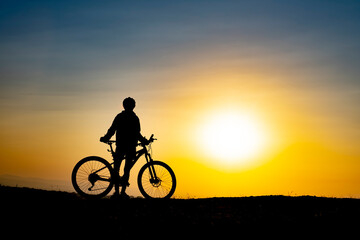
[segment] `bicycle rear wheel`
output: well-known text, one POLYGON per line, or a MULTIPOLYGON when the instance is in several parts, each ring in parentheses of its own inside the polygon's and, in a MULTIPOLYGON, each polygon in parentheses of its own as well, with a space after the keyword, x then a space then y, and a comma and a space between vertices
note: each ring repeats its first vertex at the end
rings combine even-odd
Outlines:
POLYGON ((106 196, 111 190, 113 186, 112 177, 112 168, 110 164, 104 159, 99 157, 94 156, 90 156, 83 159, 78 162, 75 166, 72 173, 72 183, 75 190, 81 195, 88 198, 100 198, 106 196))
POLYGON ((176 180, 175 175, 172 169, 166 164, 162 162, 158 161, 152 161, 144 165, 140 170, 138 176, 138 186, 140 191, 145 198, 170 198, 175 191, 176 185, 176 180))

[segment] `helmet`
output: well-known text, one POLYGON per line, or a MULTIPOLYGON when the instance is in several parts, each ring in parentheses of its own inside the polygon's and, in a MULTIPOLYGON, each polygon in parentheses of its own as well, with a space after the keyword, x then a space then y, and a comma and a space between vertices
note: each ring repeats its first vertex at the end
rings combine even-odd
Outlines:
POLYGON ((123 101, 123 106, 125 110, 133 110, 135 107, 136 103, 134 99, 130 97, 126 98, 123 101))

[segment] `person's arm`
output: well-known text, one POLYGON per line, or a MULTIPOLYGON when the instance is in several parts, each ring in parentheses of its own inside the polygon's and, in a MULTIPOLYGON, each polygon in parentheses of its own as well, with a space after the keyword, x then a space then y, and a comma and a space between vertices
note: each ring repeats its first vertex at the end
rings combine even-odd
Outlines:
POLYGON ((149 144, 149 142, 146 138, 142 136, 143 135, 139 132, 138 136, 138 140, 142 143, 141 144, 145 145, 149 144))
POLYGON ((138 117, 137 120, 137 125, 138 131, 138 135, 137 137, 139 142, 140 140, 141 144, 145 145, 149 144, 148 140, 143 136, 142 136, 141 132, 140 121, 138 117))
POLYGON ((101 142, 105 142, 109 141, 111 137, 115 134, 117 128, 118 116, 120 115, 117 115, 114 120, 112 124, 105 135, 102 137, 100 139, 101 142))

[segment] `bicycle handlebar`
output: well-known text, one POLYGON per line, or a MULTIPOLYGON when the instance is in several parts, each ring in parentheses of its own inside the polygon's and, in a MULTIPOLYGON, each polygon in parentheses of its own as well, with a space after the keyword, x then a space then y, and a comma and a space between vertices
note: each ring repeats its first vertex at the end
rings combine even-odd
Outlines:
MULTIPOLYGON (((149 139, 148 142, 148 143, 152 143, 154 141, 158 139, 154 138, 154 134, 152 134, 149 139)), ((105 142, 102 142, 108 144, 109 144, 109 145, 113 143, 116 143, 116 140, 109 140, 105 142)), ((142 143, 138 143, 140 144, 136 144, 139 145, 143 145, 142 143)), ((144 145, 148 145, 149 144, 144 144, 144 145)))
POLYGON ((154 140, 158 140, 152 136, 154 136, 154 135, 153 133, 149 139, 149 142, 153 142, 154 140))

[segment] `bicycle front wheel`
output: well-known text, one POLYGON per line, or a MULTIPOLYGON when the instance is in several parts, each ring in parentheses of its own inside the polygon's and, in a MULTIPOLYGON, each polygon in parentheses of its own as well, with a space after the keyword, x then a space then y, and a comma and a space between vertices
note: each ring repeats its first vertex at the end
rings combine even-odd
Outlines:
POLYGON ((100 157, 95 156, 91 156, 83 159, 78 162, 75 166, 72 173, 72 183, 75 190, 81 195, 88 198, 100 198, 106 196, 111 190, 113 186, 112 177, 112 168, 110 164, 104 159, 100 157))
POLYGON ((176 180, 175 175, 172 169, 166 164, 162 162, 158 161, 153 161, 147 163, 140 169, 138 177, 138 186, 140 191, 145 198, 170 198, 175 191, 176 185, 176 180))

